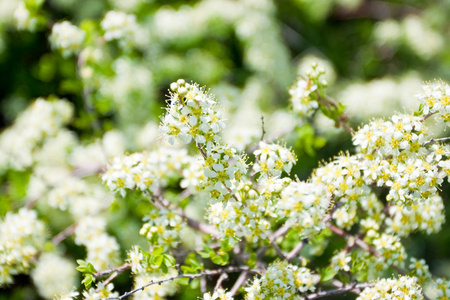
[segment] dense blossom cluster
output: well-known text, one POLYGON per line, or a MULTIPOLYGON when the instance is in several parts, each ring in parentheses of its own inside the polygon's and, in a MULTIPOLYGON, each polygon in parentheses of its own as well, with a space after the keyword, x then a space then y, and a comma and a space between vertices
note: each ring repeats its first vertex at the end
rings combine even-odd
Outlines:
POLYGON ((412 299, 410 300, 419 299, 423 299, 422 290, 418 284, 417 285, 417 280, 413 277, 402 276, 398 279, 381 279, 376 282, 374 287, 370 287, 365 289, 364 290, 357 299, 358 300, 392 299, 395 300, 412 299))
POLYGON ((61 51, 63 56, 70 56, 71 54, 75 54, 79 52, 85 39, 86 35, 84 31, 73 25, 69 21, 65 21, 53 25, 52 31, 51 35, 49 39, 51 44, 53 48, 61 51))
POLYGON ((37 212, 23 208, 16 214, 8 213, 0 223, 0 286, 14 282, 12 276, 23 273, 28 273, 37 254, 43 249, 47 237, 47 233, 43 223, 37 219, 37 212))
POLYGON ((38 17, 32 12, 27 8, 26 3, 27 2, 21 1, 18 5, 13 14, 14 20, 18 29, 21 30, 27 30, 32 32, 36 30, 39 22, 38 17))
POLYGON ((71 118, 73 113, 73 109, 70 103, 64 100, 47 101, 42 98, 38 98, 31 106, 16 119, 14 125, 2 132, 0 136, 0 169, 12 168, 15 169, 22 169, 32 165, 36 156, 35 154, 45 140, 58 134, 61 129, 71 118))
POLYGON ((270 228, 270 224, 264 217, 270 214, 270 208, 267 207, 267 203, 263 197, 257 197, 259 198, 246 200, 244 204, 242 202, 231 199, 227 201, 218 202, 211 205, 207 213, 207 219, 209 223, 214 225, 219 229, 220 238, 229 238, 233 241, 237 241, 244 237, 251 242, 257 242, 258 240, 267 238, 267 232, 270 228))
POLYGON ((291 96, 290 100, 293 107, 293 111, 304 117, 310 117, 317 111, 319 107, 319 103, 320 93, 322 89, 326 86, 327 82, 323 79, 324 69, 316 64, 313 64, 306 72, 306 78, 299 78, 289 91, 290 96, 291 96))
POLYGON ((82 294, 83 298, 87 300, 108 299, 119 296, 119 292, 113 292, 114 286, 111 282, 105 286, 102 282, 99 282, 96 287, 92 287, 88 290, 84 291, 82 294))
POLYGON ((75 243, 79 245, 85 245, 87 253, 86 261, 90 262, 95 268, 100 270, 109 268, 108 267, 117 263, 119 256, 118 249, 119 251, 119 245, 115 238, 106 233, 106 220, 99 216, 86 216, 79 221, 75 231, 75 243))
POLYGON ((325 215, 330 204, 323 186, 311 183, 293 181, 281 191, 281 196, 277 204, 277 215, 287 217, 286 224, 295 228, 299 235, 303 238, 313 235, 321 231, 326 225, 321 221, 325 215))
POLYGON ((218 145, 213 146, 209 154, 204 163, 205 167, 206 186, 205 188, 210 194, 212 199, 224 200, 229 200, 233 195, 238 187, 242 177, 246 175, 248 167, 247 165, 245 156, 236 154, 236 149, 229 147, 218 145))
POLYGON ((220 288, 221 289, 218 289, 211 294, 212 293, 207 293, 203 294, 203 300, 233 300, 233 297, 231 293, 224 290, 220 288))
POLYGON ((136 20, 136 16, 132 14, 127 14, 123 12, 115 11, 109 11, 101 22, 101 26, 104 31, 104 37, 106 41, 118 40, 120 45, 125 48, 128 48, 133 46, 137 43, 139 38, 143 38, 141 31, 138 24, 136 20))
POLYGON ((256 278, 250 286, 246 288, 246 299, 276 299, 278 300, 301 299, 299 294, 308 291, 315 291, 315 285, 319 280, 319 276, 315 275, 308 269, 304 267, 299 267, 283 261, 274 261, 268 268, 265 274, 260 278, 256 278))
MULTIPOLYGON (((165 299, 165 297, 171 296, 175 294, 178 289, 178 285, 176 281, 167 281, 163 283, 151 285, 145 288, 142 292, 138 293, 133 298, 137 300, 158 299, 165 299)), ((176 275, 176 270, 172 269, 166 274, 158 273, 141 273, 137 275, 134 279, 134 286, 137 288, 141 287, 147 284, 152 281, 156 282, 162 280, 175 277, 176 275)))
POLYGON ((50 252, 41 254, 37 263, 31 274, 34 284, 37 286, 39 294, 43 297, 49 299, 53 298, 57 295, 61 294, 62 291, 69 291, 77 285, 78 277, 76 266, 74 262, 55 253, 50 252), (60 280, 60 278, 64 278, 64 280, 60 280))
POLYGON ((170 85, 173 92, 168 100, 169 106, 162 122, 161 131, 167 137, 169 142, 173 144, 176 137, 180 138, 184 143, 188 144, 193 140, 199 144, 206 144, 208 149, 208 154, 215 142, 220 142, 219 132, 226 127, 224 122, 216 100, 196 84, 187 84, 184 80, 180 80, 170 85))
POLYGON ((445 173, 440 171, 441 159, 449 152, 447 146, 433 145, 430 150, 425 147, 427 128, 422 124, 421 118, 407 115, 394 115, 390 121, 376 120, 365 126, 354 135, 354 144, 359 146, 359 151, 365 156, 360 165, 364 172, 364 182, 369 185, 375 182, 377 186, 390 186, 388 201, 414 202, 421 198, 428 198, 436 194, 438 186, 442 183, 445 173))
POLYGON ((283 171, 289 174, 293 166, 296 162, 296 157, 294 153, 290 150, 280 145, 276 144, 268 144, 262 141, 259 144, 259 149, 255 150, 253 154, 258 158, 257 162, 254 165, 254 172, 261 173, 261 176, 273 176, 280 177, 283 171))
POLYGON ((119 157, 115 157, 102 177, 107 187, 111 190, 125 195, 127 188, 128 190, 137 189, 143 191, 153 191, 156 187, 165 185, 168 179, 181 173, 185 174, 190 177, 182 184, 188 186, 192 186, 192 182, 197 178, 201 178, 203 176, 194 171, 188 172, 181 171, 189 166, 191 162, 195 164, 195 159, 188 157, 186 149, 166 148, 160 148, 157 150, 146 153, 135 153, 127 156, 119 157))
POLYGON ((179 235, 184 226, 182 218, 173 211, 166 209, 159 209, 153 211, 148 215, 144 219, 146 222, 141 229, 140 232, 141 235, 145 236, 151 245, 159 246, 163 246, 168 249, 170 248, 174 248, 178 245, 179 241, 179 235))
POLYGON ((337 198, 345 203, 358 200, 361 196, 366 195, 370 192, 369 187, 365 185, 359 165, 359 160, 357 156, 341 155, 331 162, 316 169, 311 179, 312 183, 317 184, 324 185, 328 196, 337 198))
POLYGON ((439 232, 445 220, 443 199, 438 194, 433 197, 431 197, 425 201, 420 201, 416 204, 411 205, 411 207, 397 206, 390 206, 387 219, 385 221, 387 233, 394 233, 400 236, 404 236, 408 235, 412 232, 417 231, 425 232, 428 234, 439 232))

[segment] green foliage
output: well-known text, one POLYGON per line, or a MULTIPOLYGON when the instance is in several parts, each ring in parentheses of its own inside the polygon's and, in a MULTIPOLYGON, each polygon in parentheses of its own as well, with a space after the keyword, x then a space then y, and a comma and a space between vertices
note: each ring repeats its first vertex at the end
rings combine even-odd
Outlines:
POLYGON ((92 283, 95 283, 96 279, 94 275, 97 271, 96 270, 92 264, 82 260, 77 260, 78 267, 76 269, 83 274, 83 279, 81 283, 84 284, 84 285, 86 289, 90 289, 92 283))

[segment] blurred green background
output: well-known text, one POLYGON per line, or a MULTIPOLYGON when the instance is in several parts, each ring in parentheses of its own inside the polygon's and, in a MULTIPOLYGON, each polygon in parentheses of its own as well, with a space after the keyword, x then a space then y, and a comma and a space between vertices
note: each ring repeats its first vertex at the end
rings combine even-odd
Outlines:
MULTIPOLYGON (((242 106, 249 105, 266 117, 269 135, 290 127, 286 119, 276 119, 272 113, 277 109, 286 110, 289 106, 289 88, 307 64, 315 60, 326 69, 329 83, 329 95, 347 105, 351 125, 355 128, 373 117, 389 116, 396 111, 410 111, 418 107, 414 94, 420 89, 422 82, 435 79, 450 80, 449 21, 450 1, 294 0, 199 1, 141 0, 128 1, 114 0, 58 0, 36 1, 36 12, 46 21, 32 32, 18 29, 12 16, 20 0, 0 0, 0 128, 7 128, 35 98, 55 95, 69 100, 75 106, 75 118, 69 126, 78 136, 82 143, 88 144, 115 127, 126 136, 126 151, 142 150, 146 146, 136 142, 135 135, 150 122, 158 125, 169 84, 180 77, 207 86, 225 106, 232 123, 242 106), (86 63, 94 74, 87 78, 80 78, 79 62, 75 56, 65 57, 52 49, 48 39, 53 23, 67 19, 87 32, 87 46, 101 50, 101 57, 86 63), (116 43, 97 43, 101 33, 100 22, 109 9, 135 14, 147 40, 133 49, 123 49, 116 43)), ((285 139, 298 155, 299 161, 291 174, 307 180, 312 169, 322 160, 326 160, 344 150, 351 150, 351 140, 348 134, 335 128, 319 114, 295 128, 285 139)), ((430 236, 413 235, 404 242, 409 254, 426 259, 433 274, 450 277, 450 231, 448 226, 438 234, 430 236)), ((19 170, 5 170, 0 173, 0 216, 23 205, 31 169, 19 170)), ((38 299, 27 275, 20 275, 9 288, 0 290, 0 299, 38 299)), ((125 200, 118 205, 122 210, 118 223, 141 214, 132 210, 124 212, 128 204, 125 200)), ((64 245, 75 258, 83 258, 83 250, 68 239, 64 245)), ((119 291, 129 290, 128 273, 118 278, 116 285, 119 291)), ((445 183, 440 194, 447 203, 449 188, 445 183)), ((443 125, 436 125, 436 136, 445 134, 443 125)), ((252 126, 260 135, 260 122, 258 117, 252 126)), ((334 299, 350 299, 354 296, 345 295, 334 299)), ((53 233, 57 234, 60 225, 54 225, 53 233)), ((122 239, 123 250, 130 246, 122 239)), ((137 220, 131 227, 140 226, 137 220)))

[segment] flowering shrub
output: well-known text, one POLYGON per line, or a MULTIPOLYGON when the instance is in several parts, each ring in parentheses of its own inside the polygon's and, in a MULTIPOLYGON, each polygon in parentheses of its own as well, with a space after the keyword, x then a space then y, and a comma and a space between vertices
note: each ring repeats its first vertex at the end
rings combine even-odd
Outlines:
MULTIPOLYGON (((415 74, 406 74, 397 82, 386 78, 366 83, 342 83, 330 59, 306 55, 299 62, 296 80, 284 38, 292 42, 296 35, 290 25, 280 26, 278 13, 287 8, 271 0, 203 0, 180 6, 177 0, 161 7, 158 1, 99 1, 99 8, 90 2, 91 16, 71 0, 7 0, 0 0, 0 14, 8 9, 12 17, 1 20, 11 28, 0 33, 44 35, 45 53, 31 72, 39 81, 59 84, 33 101, 0 133, 0 200, 0 289, 10 298, 31 297, 30 293, 46 299, 250 299, 330 299, 339 294, 354 299, 449 299, 450 283, 443 275, 450 275, 432 264, 417 246, 418 236, 438 236, 445 229, 447 184, 450 180, 450 138, 441 135, 450 117, 450 85, 442 81, 422 82, 415 74), (364 97, 380 100, 388 109, 379 111, 360 104, 364 97), (389 93, 380 92, 390 85, 389 93)), ((373 52, 380 51, 380 58, 404 51, 425 62, 442 51, 444 40, 440 35, 437 20, 432 27, 415 14, 400 21, 386 19, 373 24, 373 52), (412 44, 417 31, 428 38, 429 49, 412 44)), ((346 18, 365 9, 366 1, 328 1, 339 9, 317 8, 315 1, 299 1, 295 6, 313 25, 328 18, 346 18)), ((9 97, 20 97, 16 90, 9 97)))

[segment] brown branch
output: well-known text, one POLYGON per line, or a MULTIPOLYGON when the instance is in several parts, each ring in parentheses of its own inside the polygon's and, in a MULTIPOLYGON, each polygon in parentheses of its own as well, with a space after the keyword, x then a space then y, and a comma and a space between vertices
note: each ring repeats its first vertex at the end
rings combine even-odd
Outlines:
MULTIPOLYGON (((348 124, 348 118, 346 114, 342 112, 342 114, 338 116, 336 128, 340 126, 346 130, 350 135, 354 135, 354 131, 348 124)), ((327 97, 323 98, 317 91, 315 92, 318 98, 318 101, 327 108, 333 107, 333 108, 337 109, 339 106, 337 102, 331 98, 327 97)))
POLYGON ((100 277, 111 274, 112 273, 116 273, 114 272, 120 273, 126 270, 131 268, 131 264, 126 263, 118 267, 109 269, 109 270, 100 271, 92 274, 95 278, 100 277))
MULTIPOLYGON (((354 239, 354 243, 362 249, 369 252, 370 253, 374 256, 378 258, 382 257, 383 256, 379 253, 373 248, 365 242, 359 238, 347 233, 342 229, 328 222, 327 226, 330 230, 339 235, 347 239, 354 239)), ((397 266, 393 265, 391 265, 398 273, 403 275, 407 273, 406 271, 397 266)))
POLYGON ((204 159, 207 159, 207 155, 203 148, 202 148, 200 143, 198 143, 196 144, 198 149, 202 155, 204 159))
POLYGON ((310 300, 313 299, 317 299, 323 297, 346 293, 346 292, 350 292, 358 294, 365 288, 374 286, 374 283, 362 283, 360 284, 355 283, 351 284, 345 285, 337 289, 326 291, 322 291, 312 294, 306 295, 306 299, 310 300))
POLYGON ((214 286, 214 291, 216 291, 220 288, 222 287, 222 282, 227 279, 228 279, 228 277, 227 273, 222 273, 216 283, 215 288, 214 286))
POLYGON ((262 128, 262 132, 261 139, 259 140, 263 141, 264 140, 264 136, 266 132, 264 128, 264 118, 265 117, 261 116, 262 128))
POLYGON ((420 118, 420 122, 423 122, 427 119, 434 114, 435 114, 434 111, 433 113, 429 113, 426 115, 421 119, 420 118))
POLYGON ((426 146, 427 144, 441 142, 446 142, 450 140, 450 137, 444 137, 446 138, 441 138, 435 139, 433 138, 428 141, 424 142, 422 145, 422 146, 426 146))
POLYGON ((255 269, 251 269, 247 266, 232 266, 227 268, 212 270, 206 270, 196 274, 180 274, 177 276, 157 281, 152 280, 148 283, 138 288, 125 293, 122 296, 106 298, 111 300, 116 299, 120 300, 128 297, 134 294, 139 291, 142 291, 149 286, 154 285, 160 285, 166 282, 171 281, 178 279, 184 278, 188 278, 192 280, 198 278, 209 276, 221 275, 224 273, 233 273, 245 271, 255 274, 260 274, 263 270, 255 269))
POLYGON ((304 239, 294 247, 294 249, 289 252, 286 256, 286 258, 289 262, 291 260, 296 256, 297 256, 306 245, 308 243, 308 239, 304 239))
MULTIPOLYGON (((218 239, 219 235, 218 231, 212 226, 212 225, 189 218, 181 208, 177 207, 175 210, 177 211, 179 216, 182 217, 188 226, 196 230, 205 234, 210 234, 214 238, 218 239)), ((151 197, 150 201, 159 209, 169 209, 170 202, 166 198, 165 200, 162 196, 158 196, 154 194, 146 192, 151 197)))
POLYGON ((76 223, 74 223, 68 227, 64 230, 52 238, 52 244, 56 246, 57 245, 67 238, 69 236, 73 234, 78 224, 76 223))
POLYGON ((245 282, 247 278, 249 272, 247 271, 243 271, 239 276, 235 283, 231 289, 230 292, 232 296, 234 296, 242 285, 246 283, 245 282))

